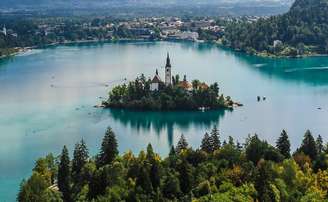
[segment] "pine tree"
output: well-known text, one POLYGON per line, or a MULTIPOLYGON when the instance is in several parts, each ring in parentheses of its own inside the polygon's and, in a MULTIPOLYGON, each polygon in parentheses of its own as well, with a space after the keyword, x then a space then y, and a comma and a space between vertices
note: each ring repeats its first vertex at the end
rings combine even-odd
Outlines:
POLYGON ((149 162, 150 162, 151 164, 154 159, 155 155, 151 144, 149 143, 147 147, 147 152, 146 157, 149 162))
POLYGON ((106 132, 102 142, 101 149, 100 153, 97 159, 97 166, 99 167, 103 166, 107 164, 111 164, 114 160, 115 158, 118 154, 118 146, 116 138, 114 133, 110 127, 109 127, 106 132))
POLYGON ((170 151, 168 161, 169 159, 168 163, 169 161, 169 167, 174 168, 176 167, 177 156, 174 146, 171 146, 171 150, 170 151))
POLYGON ((76 184, 79 180, 80 173, 84 165, 86 164, 89 157, 88 150, 86 145, 83 139, 80 142, 75 145, 75 148, 73 153, 72 166, 72 172, 73 180, 76 184))
POLYGON ((211 139, 208 133, 205 133, 205 134, 202 140, 201 146, 201 150, 202 150, 208 153, 212 153, 213 149, 213 145, 212 144, 211 139))
POLYGON ((318 136, 316 140, 317 153, 319 154, 323 152, 324 148, 323 144, 323 140, 321 136, 322 135, 318 135, 318 136))
POLYGON ((153 189, 151 180, 149 174, 148 170, 147 170, 146 166, 141 166, 137 177, 136 184, 136 185, 141 187, 145 193, 149 193, 148 194, 152 193, 153 189))
POLYGON ((63 199, 65 202, 69 202, 71 201, 70 188, 70 163, 68 151, 66 147, 67 146, 64 146, 60 157, 60 161, 58 169, 58 185, 59 191, 61 191, 63 195, 63 199))
POLYGON ((180 195, 181 192, 179 180, 175 174, 171 172, 169 172, 167 177, 165 179, 163 185, 163 194, 166 198, 170 199, 174 199, 176 196, 180 195))
POLYGON ((183 134, 182 134, 178 142, 176 147, 176 151, 178 154, 183 150, 187 149, 188 148, 188 144, 183 134))
POLYGON ((170 153, 169 151, 169 156, 176 156, 176 152, 174 146, 171 146, 170 153))
POLYGON ((157 189, 160 185, 160 177, 159 164, 157 162, 153 162, 152 166, 151 167, 150 173, 150 177, 153 189, 156 190, 157 190, 157 189))
POLYGON ((289 158, 290 158, 290 142, 286 131, 284 129, 281 134, 276 143, 276 147, 279 151, 286 159, 289 158))
POLYGON ((182 192, 185 193, 185 194, 190 192, 192 188, 193 183, 192 182, 193 177, 192 174, 192 166, 188 163, 186 159, 183 159, 181 163, 179 164, 178 169, 179 173, 180 173, 179 177, 180 181, 180 187, 182 192))
POLYGON ((211 144, 213 148, 212 149, 213 151, 218 150, 221 146, 221 144, 219 138, 219 133, 216 125, 215 125, 211 132, 211 138, 210 136, 211 142, 211 144))
POLYGON ((301 152, 302 152, 306 155, 307 155, 313 160, 315 160, 317 156, 317 150, 316 143, 314 139, 314 138, 309 130, 307 130, 304 136, 304 138, 301 146, 298 151, 301 152))

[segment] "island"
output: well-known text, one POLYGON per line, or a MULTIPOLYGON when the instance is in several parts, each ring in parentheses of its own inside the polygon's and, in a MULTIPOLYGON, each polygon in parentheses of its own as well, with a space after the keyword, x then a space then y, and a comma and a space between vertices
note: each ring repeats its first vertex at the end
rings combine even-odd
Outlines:
POLYGON ((166 60, 164 77, 165 78, 163 82, 157 69, 153 79, 146 79, 145 75, 143 74, 127 84, 124 84, 116 86, 110 91, 108 100, 103 101, 102 106, 106 108, 117 108, 139 110, 199 110, 222 109, 233 109, 234 106, 241 106, 241 104, 233 101, 230 96, 220 95, 218 83, 214 83, 210 85, 207 84, 198 80, 194 80, 190 83, 187 79, 186 74, 181 81, 179 75, 172 76, 172 68, 170 58, 168 52, 166 60))

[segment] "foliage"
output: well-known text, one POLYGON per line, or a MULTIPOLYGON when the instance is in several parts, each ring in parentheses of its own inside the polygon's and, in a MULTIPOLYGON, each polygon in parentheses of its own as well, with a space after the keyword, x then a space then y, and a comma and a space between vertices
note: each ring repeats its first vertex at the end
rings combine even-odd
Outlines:
POLYGON ((118 148, 117 141, 115 137, 115 135, 111 128, 108 128, 106 132, 102 142, 100 154, 97 157, 97 163, 98 167, 100 167, 104 165, 109 164, 114 161, 114 160, 118 153, 118 148))
POLYGON ((328 43, 328 2, 325 0, 296 0, 289 11, 285 14, 271 17, 266 19, 262 18, 255 22, 233 22, 228 25, 225 31, 224 44, 249 53, 260 53, 264 55, 293 56, 315 53, 324 54, 328 53, 327 45, 328 43))
POLYGON ((58 168, 58 186, 59 190, 63 195, 63 200, 66 202, 72 201, 71 200, 71 181, 70 162, 68 150, 66 146, 64 146, 62 152, 60 159, 60 162, 58 168))
POLYGON ((276 146, 280 153, 286 158, 290 158, 290 142, 288 138, 287 132, 284 129, 281 134, 276 143, 276 146))
MULTIPOLYGON (((88 158, 87 149, 83 141, 75 145, 73 161, 69 161, 67 147, 63 148, 59 164, 54 163, 52 155, 37 160, 32 176, 27 180, 22 182, 17 198, 19 202, 36 201, 89 201, 93 202, 110 201, 173 201, 214 202, 229 201, 233 202, 256 201, 328 201, 328 167, 327 154, 323 149, 314 160, 304 153, 311 154, 307 148, 312 148, 312 140, 308 131, 304 137, 302 145, 294 154, 292 158, 286 156, 289 150, 287 132, 283 132, 277 141, 277 148, 262 140, 257 135, 251 136, 247 139, 244 148, 237 145, 231 137, 221 146, 213 150, 213 142, 218 142, 209 140, 214 136, 206 134, 200 149, 193 150, 189 145, 185 136, 181 136, 175 149, 172 145, 169 156, 163 159, 153 151, 152 145, 148 144, 146 151, 141 151, 137 157, 130 151, 118 156, 116 139, 114 133, 109 127, 105 135, 100 152, 96 158, 88 158), (56 182, 57 180, 60 193, 56 190, 56 182), (70 172, 71 165, 74 172, 70 172)), ((211 133, 218 133, 216 126, 211 133)))
POLYGON ((143 74, 127 84, 125 84, 116 86, 110 91, 108 100, 102 103, 107 107, 116 108, 124 108, 138 110, 193 110, 201 108, 209 109, 230 108, 232 107, 233 103, 230 99, 222 97, 223 95, 219 96, 219 88, 217 82, 209 86, 207 84, 197 81, 198 85, 195 85, 195 81, 192 82, 194 87, 189 89, 191 85, 186 80, 179 82, 179 76, 173 77, 173 84, 165 87, 164 83, 159 83, 159 89, 152 92, 150 88, 152 80, 148 79, 148 81, 143 74))

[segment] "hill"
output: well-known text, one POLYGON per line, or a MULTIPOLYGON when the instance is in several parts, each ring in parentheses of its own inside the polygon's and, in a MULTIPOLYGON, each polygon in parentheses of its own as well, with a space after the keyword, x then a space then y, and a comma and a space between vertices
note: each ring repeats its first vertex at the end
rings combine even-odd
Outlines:
POLYGON ((223 41, 224 44, 233 48, 251 53, 255 53, 263 55, 294 56, 301 55, 328 54, 328 0, 296 0, 288 12, 284 14, 271 17, 267 19, 261 19, 255 22, 242 22, 232 23, 227 27, 225 37, 223 41))

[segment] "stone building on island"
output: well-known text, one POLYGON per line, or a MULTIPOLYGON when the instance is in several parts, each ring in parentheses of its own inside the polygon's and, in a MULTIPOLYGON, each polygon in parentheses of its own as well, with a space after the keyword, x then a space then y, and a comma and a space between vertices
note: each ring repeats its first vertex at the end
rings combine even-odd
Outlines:
MULTIPOLYGON (((159 74, 157 69, 156 72, 152 80, 151 79, 150 90, 153 91, 157 91, 159 90, 161 85, 164 86, 168 86, 172 85, 172 69, 169 53, 167 53, 166 63, 165 68, 165 79, 166 80, 162 81, 159 75, 159 74)), ((192 84, 187 81, 186 75, 184 75, 183 81, 178 81, 178 83, 174 83, 174 81, 173 80, 173 85, 176 85, 188 91, 191 91, 192 89, 192 84)), ((201 85, 205 85, 207 84, 203 84, 201 85)))
POLYGON ((151 91, 155 91, 159 90, 160 83, 162 82, 158 74, 158 70, 156 70, 156 73, 152 80, 150 85, 150 89, 151 91))
MULTIPOLYGON (((169 53, 167 53, 166 63, 165 68, 165 78, 164 83, 167 87, 168 86, 172 84, 171 80, 172 81, 171 65, 170 60, 169 53)), ((164 82, 160 79, 159 73, 158 75, 158 70, 156 70, 156 73, 151 82, 150 89, 151 91, 155 91, 159 90, 159 86, 164 82)))

